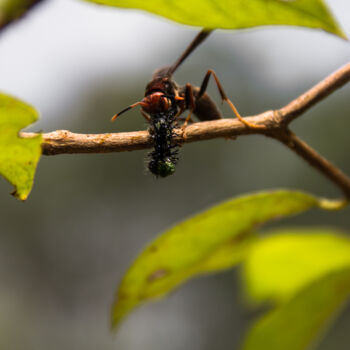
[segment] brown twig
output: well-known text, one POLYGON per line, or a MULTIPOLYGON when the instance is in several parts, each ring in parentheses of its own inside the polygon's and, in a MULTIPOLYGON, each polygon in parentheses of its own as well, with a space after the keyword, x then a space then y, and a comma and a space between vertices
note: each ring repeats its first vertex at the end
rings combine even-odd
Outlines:
POLYGON ((286 129, 284 133, 283 132, 276 134, 276 138, 283 143, 306 161, 312 166, 319 170, 322 173, 330 180, 334 183, 341 188, 346 197, 346 198, 350 199, 350 180, 348 176, 326 159, 319 154, 307 144, 299 138, 292 132, 290 130, 286 129))
MULTIPOLYGON (((178 141, 184 143, 223 137, 227 138, 251 134, 262 134, 276 139, 284 144, 321 172, 340 188, 348 199, 350 199, 350 179, 336 167, 320 155, 288 129, 288 124, 315 104, 345 84, 350 81, 350 63, 348 63, 287 105, 276 111, 268 111, 245 119, 251 123, 263 126, 263 128, 252 129, 246 126, 236 119, 224 119, 205 122, 195 123, 186 127, 185 132, 177 131, 179 135, 178 141)), ((78 134, 63 130, 43 134, 42 150, 44 155, 53 155, 65 153, 100 153, 130 151, 152 147, 148 131, 101 134, 78 134)), ((24 137, 32 137, 34 133, 20 133, 24 137)))
MULTIPOLYGON (((150 148, 152 145, 148 131, 127 132, 98 134, 83 134, 75 133, 65 130, 59 130, 52 132, 43 134, 42 150, 44 155, 53 155, 69 153, 104 153, 130 151, 150 148)), ((174 131, 178 134, 183 136, 178 136, 178 141, 182 143, 193 142, 203 140, 207 140, 222 137, 231 137, 256 133, 263 134, 265 130, 248 128, 236 119, 222 119, 220 120, 196 123, 188 125, 183 135, 181 129, 174 131)), ((274 126, 278 128, 278 124, 273 121, 273 112, 269 111, 257 116, 245 118, 250 121, 262 125, 269 125, 266 129, 271 130, 274 126)), ((35 133, 21 133, 21 137, 32 137, 36 135, 35 133)))
POLYGON ((350 79, 350 63, 349 63, 342 67, 322 81, 317 84, 306 92, 294 100, 284 107, 279 110, 280 116, 280 121, 287 124, 302 114, 307 110, 320 101, 347 83, 350 79))

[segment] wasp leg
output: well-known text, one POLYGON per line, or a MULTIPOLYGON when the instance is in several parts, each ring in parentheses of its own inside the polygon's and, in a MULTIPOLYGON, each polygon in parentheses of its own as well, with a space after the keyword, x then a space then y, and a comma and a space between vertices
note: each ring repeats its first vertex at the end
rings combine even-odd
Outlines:
POLYGON ((181 87, 179 92, 181 97, 182 95, 185 101, 184 105, 184 109, 188 109, 201 121, 206 121, 213 120, 222 119, 222 116, 215 103, 206 92, 199 98, 198 96, 200 89, 199 87, 189 84, 186 85, 181 87), (193 104, 192 102, 191 95, 193 96, 193 104))
MULTIPOLYGON (((176 120, 183 122, 188 118, 186 117, 180 117, 176 120)), ((189 120, 189 122, 194 123, 194 120, 192 119, 192 115, 189 120)))
POLYGON ((192 117, 191 119, 192 114, 195 109, 195 100, 193 92, 193 89, 191 84, 187 83, 185 87, 185 106, 189 109, 189 113, 184 122, 182 126, 182 130, 184 130, 187 126, 190 121, 193 122, 192 117))
POLYGON ((142 110, 141 109, 141 113, 144 118, 149 122, 151 121, 151 118, 142 110))
POLYGON ((227 96, 220 82, 217 77, 215 72, 212 70, 208 70, 204 78, 199 92, 197 97, 198 99, 203 96, 207 88, 210 76, 212 75, 214 78, 222 100, 226 102, 234 113, 237 118, 245 125, 248 127, 256 129, 260 129, 264 128, 264 126, 258 125, 247 121, 241 116, 236 108, 232 102, 227 96))

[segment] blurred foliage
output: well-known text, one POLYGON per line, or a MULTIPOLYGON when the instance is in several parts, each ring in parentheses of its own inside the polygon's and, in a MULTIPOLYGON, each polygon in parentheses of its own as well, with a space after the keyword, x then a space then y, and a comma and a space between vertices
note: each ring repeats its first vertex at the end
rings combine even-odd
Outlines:
POLYGON ((292 1, 278 0, 250 0, 249 3, 239 0, 224 1, 210 0, 177 0, 175 3, 167 0, 151 0, 147 1, 133 0, 86 0, 95 3, 118 7, 142 9, 165 17, 184 24, 203 27, 213 29, 217 28, 228 29, 240 29, 266 25, 286 25, 301 26, 322 29, 346 39, 346 37, 328 9, 322 0, 296 0, 292 1))
POLYGON ((248 285, 251 294, 258 295, 259 300, 272 296, 278 299, 277 306, 254 325, 248 334, 243 349, 247 350, 277 350, 281 349, 300 350, 306 349, 318 339, 335 318, 344 302, 350 297, 350 240, 337 232, 320 230, 320 234, 315 230, 300 230, 297 235, 291 230, 289 234, 284 231, 264 239, 253 248, 245 263, 248 267, 245 271, 245 278, 249 281, 248 285), (259 261, 255 260, 259 254, 259 261), (330 252, 327 256, 327 247, 330 252))
POLYGON ((23 16, 28 11, 35 5, 43 1, 44 0, 0 0, 0 29, 23 16))
POLYGON ((272 300, 278 302, 282 302, 289 299, 297 292, 306 285, 334 271, 350 266, 350 241, 348 237, 335 230, 316 228, 314 229, 302 229, 294 230, 290 229, 280 230, 276 232, 269 233, 267 237, 259 240, 253 245, 246 257, 243 267, 243 273, 244 281, 247 293, 252 301, 257 302, 272 300))
POLYGON ((41 154, 41 135, 31 138, 24 139, 17 136, 20 130, 36 121, 38 117, 37 111, 29 105, 13 97, 0 93, 0 174, 4 176, 8 181, 16 187, 15 196, 22 200, 27 198, 32 188, 35 170, 41 154))
POLYGON ((148 246, 135 261, 126 274, 119 288, 116 304, 113 308, 112 323, 115 327, 119 322, 132 308, 148 300, 165 295, 189 278, 204 273, 226 269, 235 265, 243 260, 252 238, 251 231, 257 226, 275 218, 296 214, 314 207, 330 208, 329 201, 325 207, 323 201, 304 193, 292 191, 274 191, 249 195, 226 202, 181 223, 164 233, 148 246))

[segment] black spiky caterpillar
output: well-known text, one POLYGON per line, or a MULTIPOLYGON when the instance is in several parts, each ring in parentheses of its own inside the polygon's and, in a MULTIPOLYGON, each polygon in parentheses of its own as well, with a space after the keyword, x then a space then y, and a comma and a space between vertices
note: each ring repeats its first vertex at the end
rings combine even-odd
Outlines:
POLYGON ((178 150, 179 144, 175 140, 176 134, 174 130, 177 124, 176 122, 177 108, 170 108, 168 111, 156 113, 150 115, 150 124, 149 131, 152 141, 154 150, 148 154, 149 159, 148 168, 150 172, 157 176, 164 177, 171 175, 175 172, 176 164, 178 160, 178 150))

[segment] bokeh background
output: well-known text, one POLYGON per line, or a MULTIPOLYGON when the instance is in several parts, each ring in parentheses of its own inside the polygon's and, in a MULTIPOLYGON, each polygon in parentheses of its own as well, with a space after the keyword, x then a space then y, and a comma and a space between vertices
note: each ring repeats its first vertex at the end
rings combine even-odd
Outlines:
MULTIPOLYGON (((263 136, 239 137, 236 141, 218 140, 188 144, 181 149, 181 157, 175 176, 157 180, 145 171, 145 151, 102 155, 64 155, 42 158, 39 164, 34 187, 28 201, 23 204, 7 194, 13 190, 3 179, 0 183, 0 348, 10 350, 70 349, 74 350, 189 349, 193 350, 236 349, 249 325, 257 314, 244 300, 236 270, 192 280, 163 301, 140 308, 125 321, 115 336, 109 330, 110 307, 118 282, 137 253, 156 235, 177 222, 218 202, 244 193, 273 188, 294 188, 329 197, 340 196, 339 190, 283 146, 263 136)), ((42 112, 40 121, 28 129, 32 131, 66 129, 76 132, 96 133, 138 130, 147 128, 136 108, 111 125, 110 116, 141 98, 152 71, 162 65, 172 63, 195 35, 195 30, 143 12, 107 8, 75 0, 47 0, 21 21, 0 34, 0 90, 16 96, 36 106, 42 112)), ((350 59, 350 43, 323 32, 298 28, 271 27, 257 30, 214 32, 179 69, 175 76, 178 82, 200 84, 208 68, 215 69, 227 92, 244 116, 283 106, 350 59)), ((334 94, 297 120, 291 128, 349 175, 350 85, 334 94)), ((314 211, 278 223, 273 226, 331 226, 349 231, 350 218, 348 209, 338 213, 314 211)), ((319 349, 348 349, 350 312, 348 307, 325 338, 319 349)), ((346 33, 350 37, 350 4, 348 0, 333 0, 327 2, 346 33)), ((208 91, 218 101, 218 94, 213 83, 208 91)), ((229 109, 223 105, 224 116, 231 117, 229 109)))

